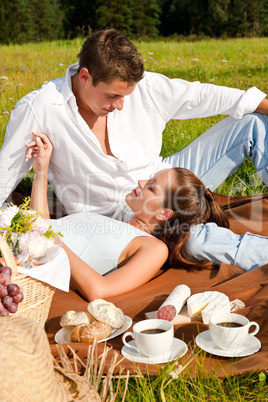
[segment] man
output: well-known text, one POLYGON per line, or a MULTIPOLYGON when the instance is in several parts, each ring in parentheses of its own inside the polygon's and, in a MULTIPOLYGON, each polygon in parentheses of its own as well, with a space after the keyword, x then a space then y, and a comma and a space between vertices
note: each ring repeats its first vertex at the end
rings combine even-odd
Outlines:
POLYGON ((254 87, 247 91, 169 78, 159 74, 144 72, 142 58, 133 44, 121 33, 115 30, 105 30, 96 33, 86 40, 79 55, 79 62, 69 67, 65 78, 59 78, 46 84, 42 88, 27 95, 16 105, 7 128, 5 140, 0 155, 0 206, 32 166, 30 162, 32 148, 28 149, 25 162, 25 143, 31 143, 32 131, 46 132, 54 147, 49 174, 49 180, 58 198, 64 205, 68 214, 86 210, 124 220, 128 219, 129 211, 124 201, 125 194, 135 187, 138 180, 151 177, 156 171, 169 166, 181 166, 192 170, 212 191, 250 155, 259 175, 268 185, 268 168, 266 131, 268 126, 268 117, 259 114, 249 115, 253 112, 268 114, 268 101, 265 94, 254 87), (162 143, 162 133, 169 119, 184 119, 210 116, 217 114, 227 114, 231 116, 217 124, 182 151, 162 161, 159 155, 162 143))

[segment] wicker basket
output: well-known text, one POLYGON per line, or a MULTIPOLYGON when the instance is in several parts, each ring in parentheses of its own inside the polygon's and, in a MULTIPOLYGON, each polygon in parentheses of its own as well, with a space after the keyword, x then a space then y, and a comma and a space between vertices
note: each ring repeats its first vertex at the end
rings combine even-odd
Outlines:
POLYGON ((18 306, 18 311, 13 315, 26 317, 34 320, 43 326, 44 326, 48 316, 52 300, 55 290, 55 288, 45 283, 18 272, 16 263, 13 254, 4 238, 0 234, 0 250, 7 266, 9 266, 12 270, 12 283, 16 283, 20 287, 24 297, 23 301, 18 306))

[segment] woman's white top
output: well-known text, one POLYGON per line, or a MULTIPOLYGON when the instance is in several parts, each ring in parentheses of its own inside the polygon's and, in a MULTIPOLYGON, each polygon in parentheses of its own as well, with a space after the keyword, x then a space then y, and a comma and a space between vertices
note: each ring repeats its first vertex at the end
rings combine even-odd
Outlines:
POLYGON ((61 233, 63 236, 62 241, 78 256, 96 271, 103 275, 117 268, 118 260, 121 254, 130 241, 137 237, 144 236, 150 236, 149 234, 134 227, 129 224, 107 217, 88 212, 69 215, 61 219, 53 220, 48 220, 54 230, 61 233))

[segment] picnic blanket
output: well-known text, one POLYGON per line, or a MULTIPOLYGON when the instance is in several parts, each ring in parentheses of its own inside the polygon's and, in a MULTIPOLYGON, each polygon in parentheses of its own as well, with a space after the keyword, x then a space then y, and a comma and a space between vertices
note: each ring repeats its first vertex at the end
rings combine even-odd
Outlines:
MULTIPOLYGON (((245 307, 239 310, 239 314, 245 315, 250 320, 256 321, 260 326, 260 330, 257 336, 262 345, 260 351, 252 355, 239 358, 218 357, 204 352, 204 361, 208 371, 217 368, 218 375, 238 374, 253 370, 268 370, 268 264, 246 273, 237 267, 221 264, 220 266, 194 272, 188 272, 184 269, 163 269, 148 283, 135 290, 107 300, 112 302, 135 322, 145 319, 145 313, 157 310, 176 285, 185 284, 189 286, 192 294, 207 291, 217 291, 225 293, 230 300, 239 299, 245 303, 245 307)), ((245 197, 231 197, 215 194, 216 198, 226 210, 230 219, 230 228, 238 234, 243 234, 248 231, 254 233, 268 236, 268 194, 245 197)), ((87 302, 75 291, 66 292, 56 291, 46 325, 46 330, 53 355, 57 358, 58 354, 54 338, 55 333, 60 329, 59 322, 60 317, 66 310, 87 310, 87 302)), ((194 370, 195 358, 201 350, 195 345, 194 339, 201 332, 207 330, 208 326, 199 321, 175 325, 175 337, 184 340, 189 348, 185 356, 181 358, 182 364, 193 358, 190 366, 194 370)), ((153 365, 137 364, 125 359, 119 364, 132 372, 137 365, 142 369, 154 374, 159 367, 153 365)), ((88 344, 74 343, 70 345, 82 359, 87 357, 88 344)), ((111 347, 120 354, 123 344, 121 335, 107 342, 111 347)), ((98 343, 98 353, 102 352, 104 343, 98 343)))

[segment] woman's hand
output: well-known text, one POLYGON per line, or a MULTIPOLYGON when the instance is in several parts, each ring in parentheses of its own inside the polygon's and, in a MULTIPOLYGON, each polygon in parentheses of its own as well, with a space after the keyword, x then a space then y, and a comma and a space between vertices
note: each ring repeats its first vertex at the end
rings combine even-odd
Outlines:
POLYGON ((53 150, 53 146, 46 135, 41 133, 31 133, 37 138, 25 145, 28 149, 26 153, 26 159, 33 158, 33 162, 34 176, 32 186, 31 199, 30 203, 30 207, 38 211, 44 211, 41 216, 44 218, 49 218, 49 211, 47 197, 47 173, 51 155, 53 150))
POLYGON ((28 149, 26 153, 26 159, 30 159, 33 158, 33 168, 36 174, 38 172, 43 172, 48 170, 49 163, 53 149, 53 146, 46 134, 33 132, 32 134, 37 138, 25 145, 28 149))

